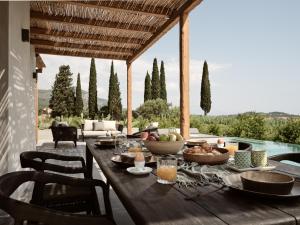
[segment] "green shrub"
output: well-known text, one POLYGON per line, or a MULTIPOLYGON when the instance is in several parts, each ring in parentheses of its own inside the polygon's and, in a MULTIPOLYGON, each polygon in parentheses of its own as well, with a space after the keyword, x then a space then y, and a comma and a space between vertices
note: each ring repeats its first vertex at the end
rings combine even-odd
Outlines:
POLYGON ((151 100, 147 101, 136 110, 139 115, 140 116, 147 119, 150 119, 154 117, 165 116, 169 108, 167 102, 161 99, 154 99, 156 100, 151 100))
POLYGON ((240 114, 237 116, 237 120, 233 125, 233 135, 239 137, 249 138, 258 139, 263 139, 265 131, 265 120, 263 116, 259 114, 254 112, 249 112, 251 113, 240 114))
POLYGON ((279 128, 277 140, 284 142, 300 144, 300 119, 289 119, 286 124, 279 128))

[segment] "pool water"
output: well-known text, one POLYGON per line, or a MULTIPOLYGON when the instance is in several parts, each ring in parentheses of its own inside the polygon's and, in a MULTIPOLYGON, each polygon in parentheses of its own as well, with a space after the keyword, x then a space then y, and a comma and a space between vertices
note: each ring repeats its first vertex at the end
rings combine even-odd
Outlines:
POLYGON ((264 149, 267 151, 268 155, 268 156, 286 153, 299 152, 300 152, 300 145, 284 143, 268 141, 258 140, 242 138, 225 138, 225 141, 229 141, 246 142, 252 144, 254 150, 255 149, 264 149))

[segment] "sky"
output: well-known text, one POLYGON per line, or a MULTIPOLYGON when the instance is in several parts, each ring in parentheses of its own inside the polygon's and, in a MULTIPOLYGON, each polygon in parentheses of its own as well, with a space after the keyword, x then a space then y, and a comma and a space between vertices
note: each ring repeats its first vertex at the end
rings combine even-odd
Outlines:
MULTIPOLYGON (((263 112, 280 111, 295 114, 300 114, 300 23, 300 0, 283 1, 279 0, 258 0, 248 1, 228 0, 224 1, 218 0, 204 0, 199 6, 190 13, 190 109, 192 114, 203 114, 200 105, 200 91, 203 63, 205 59, 208 63, 212 100, 212 106, 210 115, 223 115, 239 113, 250 111, 263 112)), ((177 25, 133 63, 133 109, 143 104, 144 81, 147 69, 151 75, 153 58, 157 57, 159 64, 162 59, 165 64, 168 101, 174 106, 179 106, 179 30, 177 25)), ((46 55, 41 55, 47 67, 39 77, 39 89, 51 89, 60 65, 65 64, 69 65, 73 74, 73 84, 76 85, 77 73, 81 74, 82 89, 88 90, 90 59, 74 57, 46 55)), ((111 60, 96 59, 98 97, 107 99, 108 93, 108 85, 111 60)), ((123 107, 126 107, 126 62, 114 60, 114 64, 120 83, 123 107)))

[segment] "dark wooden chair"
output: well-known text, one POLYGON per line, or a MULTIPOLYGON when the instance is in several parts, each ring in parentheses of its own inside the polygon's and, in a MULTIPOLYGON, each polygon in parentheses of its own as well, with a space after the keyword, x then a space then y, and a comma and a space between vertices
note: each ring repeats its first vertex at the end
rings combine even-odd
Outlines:
POLYGON ((77 144, 77 129, 76 127, 62 126, 52 126, 50 127, 52 132, 53 138, 54 143, 55 141, 55 148, 57 147, 58 141, 73 141, 76 148, 77 144))
POLYGON ((0 177, 0 208, 14 218, 15 222, 15 225, 21 225, 25 224, 29 225, 33 224, 48 225, 83 225, 87 224, 90 225, 114 225, 110 203, 108 197, 108 187, 102 180, 90 180, 68 177, 56 174, 44 173, 33 171, 20 171, 6 174, 0 177), (97 216, 78 215, 46 208, 38 205, 27 203, 10 198, 10 196, 19 186, 28 181, 31 181, 41 183, 57 183, 63 185, 78 187, 84 187, 89 188, 97 186, 102 188, 104 196, 104 202, 106 210, 106 214, 97 216))
POLYGON ((252 145, 250 143, 242 142, 238 142, 238 149, 240 150, 244 150, 251 151, 252 149, 252 145))
MULTIPOLYGON (((88 214, 92 213, 96 215, 100 213, 100 210, 97 198, 94 196, 97 196, 95 188, 79 187, 73 187, 64 185, 56 184, 41 184, 37 182, 34 186, 32 198, 31 203, 33 203, 50 208, 70 212, 81 212, 86 211, 88 214)), ((83 173, 85 178, 87 173, 87 169, 83 158, 78 156, 65 156, 46 152, 28 151, 20 154, 21 167, 26 168, 31 168, 36 170, 40 172, 49 171, 67 174, 76 174, 83 173), (65 166, 54 164, 52 164, 46 161, 52 159, 50 160, 71 161, 77 161, 81 162, 81 166, 65 166)))
POLYGON ((268 157, 268 159, 280 162, 280 161, 284 161, 285 160, 294 162, 299 163, 300 163, 300 153, 287 153, 283 154, 280 154, 268 157))

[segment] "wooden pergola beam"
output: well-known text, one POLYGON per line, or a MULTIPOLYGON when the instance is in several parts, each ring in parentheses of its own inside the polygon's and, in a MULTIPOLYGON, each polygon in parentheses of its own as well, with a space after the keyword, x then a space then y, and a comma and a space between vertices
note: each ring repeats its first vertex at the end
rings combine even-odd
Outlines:
POLYGON ((127 134, 132 134, 132 63, 128 62, 127 63, 127 134))
POLYGON ((73 32, 69 32, 54 30, 47 29, 35 27, 31 27, 30 29, 30 33, 34 35, 41 35, 50 37, 54 36, 57 37, 66 38, 70 38, 76 40, 82 40, 99 41, 116 43, 120 43, 131 44, 140 45, 145 42, 144 39, 136 38, 132 38, 117 36, 110 36, 98 34, 92 34, 73 32))
POLYGON ((180 17, 179 32, 180 55, 180 127, 181 135, 186 139, 190 138, 189 137, 190 120, 189 99, 189 22, 188 13, 182 13, 180 17))
POLYGON ((172 14, 172 10, 169 9, 164 7, 152 7, 148 5, 135 2, 121 1, 90 1, 86 2, 82 1, 67 1, 65 2, 60 2, 60 3, 76 5, 92 8, 97 8, 111 11, 122 12, 128 13, 145 15, 149 16, 153 16, 161 18, 166 18, 169 16, 168 15, 172 14))
POLYGON ((201 0, 189 0, 176 12, 175 12, 165 24, 153 34, 151 38, 147 40, 139 50, 135 52, 133 56, 127 61, 132 62, 142 54, 148 49, 158 40, 173 27, 176 25, 179 20, 180 15, 183 13, 188 13, 192 10, 203 1, 201 0))
POLYGON ((79 57, 98 58, 107 59, 122 60, 126 60, 127 58, 127 57, 120 55, 105 54, 101 53, 84 52, 80 51, 62 50, 49 49, 45 48, 41 48, 37 47, 38 48, 35 48, 36 53, 42 54, 59 55, 70 56, 79 57))
POLYGON ((67 42, 57 42, 49 40, 39 39, 30 39, 30 43, 34 45, 39 45, 55 47, 70 48, 83 49, 87 50, 106 51, 112 52, 113 54, 116 53, 126 53, 131 54, 133 53, 133 49, 125 48, 121 48, 105 46, 95 45, 83 44, 79 44, 67 42))
POLYGON ((126 23, 122 22, 117 22, 101 20, 85 18, 75 17, 69 16, 51 15, 36 11, 31 10, 30 13, 31 18, 44 21, 52 22, 56 22, 66 24, 74 24, 92 27, 96 27, 99 28, 101 27, 110 29, 115 30, 123 30, 133 32, 153 33, 155 31, 156 27, 149 26, 143 25, 126 23))

